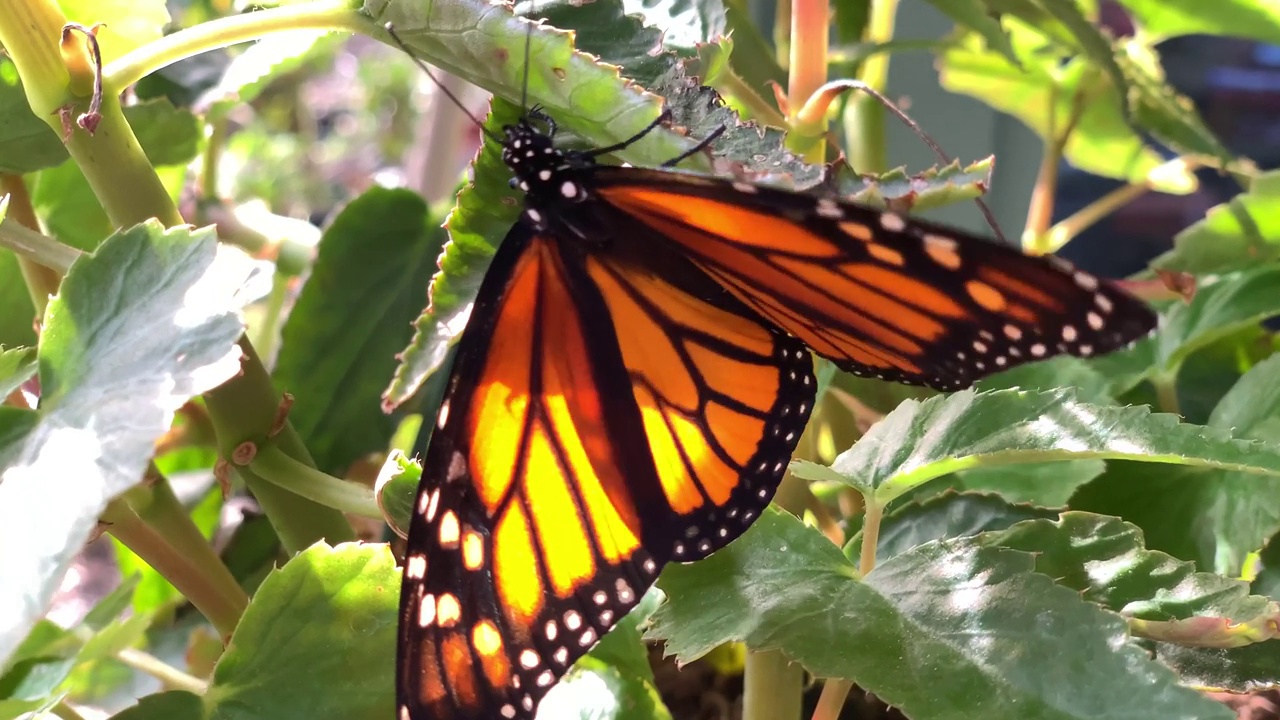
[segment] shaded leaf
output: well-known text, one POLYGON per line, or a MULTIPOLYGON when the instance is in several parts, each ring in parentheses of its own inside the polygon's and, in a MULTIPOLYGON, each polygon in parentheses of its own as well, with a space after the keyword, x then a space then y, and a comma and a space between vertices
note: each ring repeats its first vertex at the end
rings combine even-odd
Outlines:
POLYGON ((1166 312, 1156 337, 1158 363, 1168 370, 1175 370, 1187 355, 1218 340, 1280 313, 1280 294, 1275 291, 1280 285, 1280 265, 1269 265, 1220 276, 1213 282, 1200 285, 1191 303, 1177 303, 1166 312))
POLYGON ((381 411, 375 399, 396 366, 396 353, 410 341, 413 321, 422 310, 428 284, 445 239, 445 231, 433 222, 421 197, 410 191, 373 188, 350 203, 324 232, 312 270, 282 331, 281 348, 273 374, 276 385, 296 398, 289 417, 322 471, 340 475, 366 453, 385 450, 399 420, 381 411))
POLYGON ((988 537, 992 543, 1033 554, 1037 571, 1081 593, 1089 600, 1131 617, 1160 621, 1205 616, 1230 619, 1234 623, 1247 623, 1275 612, 1269 599, 1250 594, 1248 583, 1205 572, 1197 572, 1194 564, 1145 547, 1141 529, 1119 518, 1080 512, 1067 512, 1057 521, 1040 519, 1022 523, 988 537))
MULTIPOLYGON (((1123 517, 1144 529, 1148 547, 1160 549, 1180 558, 1195 561, 1200 567, 1228 574, 1238 573, 1246 557, 1280 529, 1280 486, 1275 478, 1219 470, 1112 462, 1104 474, 1081 490, 1070 502, 1074 508, 1123 517)), ((1211 415, 1207 428, 1219 432, 1229 431, 1237 437, 1269 441, 1263 452, 1271 452, 1280 438, 1280 389, 1280 354, 1254 367, 1240 379, 1211 415)))
MULTIPOLYGON (((997 496, 972 493, 947 492, 924 500, 898 505, 881 523, 875 556, 879 563, 931 541, 973 536, 986 531, 1002 530, 1022 521, 1034 518, 1056 518, 1058 512, 1029 505, 1014 505, 997 496)), ((852 558, 859 557, 864 537, 863 532, 858 532, 845 547, 846 555, 852 558)))
POLYGON ((651 635, 666 640, 667 650, 686 662, 729 640, 744 640, 751 650, 778 649, 819 677, 842 677, 853 681, 913 718, 1053 717, 1058 718, 1231 718, 1227 709, 1178 684, 1173 674, 1127 642, 1125 622, 1033 571, 1029 554, 979 547, 973 539, 929 543, 886 561, 861 580, 837 547, 795 519, 769 510, 738 540, 699 564, 667 566, 659 582, 669 598, 654 616, 651 635))

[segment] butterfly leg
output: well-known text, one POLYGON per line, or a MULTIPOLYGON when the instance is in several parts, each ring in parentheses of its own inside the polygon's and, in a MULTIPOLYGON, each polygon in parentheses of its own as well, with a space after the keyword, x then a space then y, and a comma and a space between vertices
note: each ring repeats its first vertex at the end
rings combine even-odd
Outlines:
POLYGON ((664 110, 658 117, 643 129, 631 137, 624 141, 605 147, 583 152, 581 156, 594 158, 595 157, 624 149, 638 141, 646 135, 670 119, 671 115, 668 110, 664 110))

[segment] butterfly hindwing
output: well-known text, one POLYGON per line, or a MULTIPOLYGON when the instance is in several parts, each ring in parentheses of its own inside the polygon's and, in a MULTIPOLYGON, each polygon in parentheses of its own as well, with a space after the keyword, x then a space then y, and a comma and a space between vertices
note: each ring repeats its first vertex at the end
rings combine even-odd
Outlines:
POLYGON ((401 720, 532 717, 541 698, 575 661, 636 604, 666 561, 697 559, 737 537, 769 501, 812 407, 814 390, 810 357, 798 341, 774 330, 696 272, 671 272, 683 261, 673 256, 655 264, 605 252, 587 253, 518 225, 501 246, 477 296, 423 466, 423 478, 409 536, 401 603, 398 693, 401 720))
POLYGON ((620 215, 618 223, 641 222, 757 313, 803 341, 818 354, 857 374, 949 390, 965 388, 981 377, 1022 363, 1061 354, 1089 356, 1114 350, 1148 333, 1156 316, 1138 299, 1056 258, 1034 257, 948 228, 835 200, 739 183, 662 171, 601 167, 591 169, 592 192, 620 215))

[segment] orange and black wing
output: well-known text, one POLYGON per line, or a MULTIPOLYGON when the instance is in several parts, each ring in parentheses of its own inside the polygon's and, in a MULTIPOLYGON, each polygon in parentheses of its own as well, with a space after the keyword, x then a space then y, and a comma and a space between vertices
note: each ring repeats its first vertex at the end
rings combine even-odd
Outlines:
POLYGON ((1150 332, 1157 319, 1149 307, 1114 285, 1053 258, 1027 256, 1015 250, 933 224, 836 200, 672 172, 602 167, 592 171, 592 193, 632 220, 646 225, 754 311, 844 369, 860 375, 948 390, 964 388, 983 376, 1023 363, 1060 354, 1087 356, 1117 349, 1150 332))
POLYGON ((666 561, 700 559, 738 536, 769 502, 811 410, 815 391, 811 360, 802 344, 759 318, 677 256, 641 263, 602 251, 586 254, 517 225, 498 251, 471 312, 423 467, 423 478, 409 534, 401 602, 397 679, 399 720, 531 719, 540 700, 562 674, 640 600, 666 561))

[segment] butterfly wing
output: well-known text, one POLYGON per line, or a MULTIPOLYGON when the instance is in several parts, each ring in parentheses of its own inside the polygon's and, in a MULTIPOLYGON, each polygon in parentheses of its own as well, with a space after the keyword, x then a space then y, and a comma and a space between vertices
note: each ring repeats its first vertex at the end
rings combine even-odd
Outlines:
POLYGON ((648 226, 749 307, 844 369, 862 375, 947 390, 962 389, 985 375, 1026 362, 1060 354, 1088 356, 1113 350, 1147 334, 1155 326, 1156 316, 1145 304, 1108 282, 1074 269, 1059 258, 1027 256, 1013 249, 937 225, 832 199, 664 171, 601 167, 592 172, 592 193, 632 220, 648 226))
POLYGON ((569 667, 638 602, 666 560, 700 558, 737 537, 770 500, 813 404, 814 386, 810 357, 798 341, 775 330, 675 256, 657 263, 567 250, 555 240, 517 226, 499 249, 471 312, 423 467, 423 479, 410 529, 402 590, 397 679, 400 720, 532 718, 540 699, 569 667))

